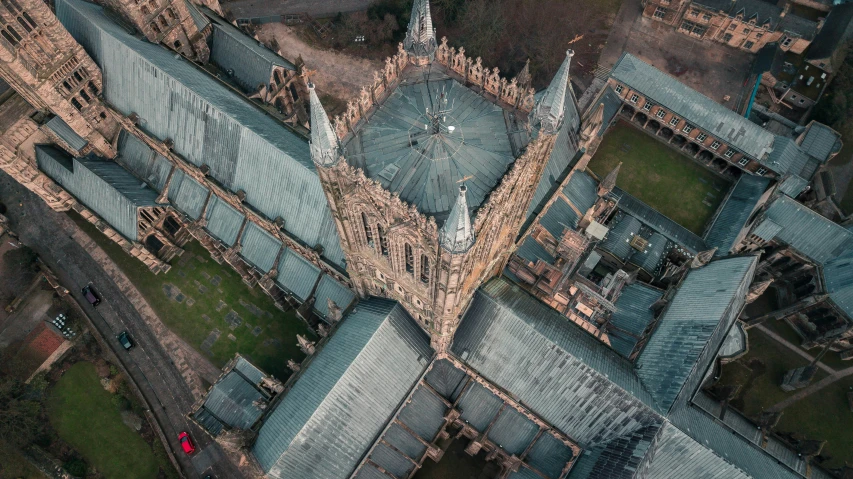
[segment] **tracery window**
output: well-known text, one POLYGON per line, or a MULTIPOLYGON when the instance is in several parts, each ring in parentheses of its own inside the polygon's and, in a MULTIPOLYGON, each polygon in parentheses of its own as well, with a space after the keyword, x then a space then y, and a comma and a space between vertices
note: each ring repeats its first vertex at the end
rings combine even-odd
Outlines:
POLYGON ((380 247, 380 251, 383 256, 389 256, 389 250, 388 241, 384 231, 382 225, 377 224, 377 228, 379 239, 380 247))
POLYGON ((370 247, 374 247, 374 243, 372 231, 369 224, 366 214, 362 212, 361 214, 363 226, 365 234, 365 241, 370 247))
POLYGON ((429 260, 426 255, 421 255, 421 266, 420 279, 423 283, 428 284, 430 279, 430 264, 429 260))
POLYGON ((404 248, 405 262, 406 272, 414 275, 414 260, 412 247, 407 243, 405 243, 404 248))

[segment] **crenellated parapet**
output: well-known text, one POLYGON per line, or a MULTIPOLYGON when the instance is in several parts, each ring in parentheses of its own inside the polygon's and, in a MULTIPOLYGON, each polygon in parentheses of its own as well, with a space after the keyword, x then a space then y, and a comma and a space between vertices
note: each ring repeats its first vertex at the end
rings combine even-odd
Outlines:
POLYGON ((465 83, 481 88, 492 95, 500 101, 526 112, 533 110, 535 89, 522 87, 526 82, 516 77, 509 81, 500 76, 500 71, 497 67, 490 69, 482 65, 482 60, 479 56, 475 59, 466 56, 464 47, 460 47, 458 51, 448 45, 447 37, 443 37, 436 53, 436 61, 461 76, 465 83))

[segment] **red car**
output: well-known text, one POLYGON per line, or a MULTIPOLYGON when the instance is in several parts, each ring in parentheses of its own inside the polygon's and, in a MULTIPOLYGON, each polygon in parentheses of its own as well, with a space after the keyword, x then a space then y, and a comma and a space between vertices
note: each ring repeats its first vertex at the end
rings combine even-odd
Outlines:
POLYGON ((189 455, 195 452, 195 448, 187 432, 181 432, 179 435, 179 440, 184 452, 189 455))

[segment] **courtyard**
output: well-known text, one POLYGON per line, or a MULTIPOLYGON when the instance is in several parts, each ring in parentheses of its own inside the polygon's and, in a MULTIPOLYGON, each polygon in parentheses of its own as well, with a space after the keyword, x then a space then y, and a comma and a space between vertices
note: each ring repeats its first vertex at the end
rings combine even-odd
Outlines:
POLYGON ((286 365, 288 359, 301 360, 304 356, 297 344, 296 335, 300 334, 316 340, 312 330, 291 310, 285 312, 278 309, 271 298, 258 287, 250 288, 242 282, 241 276, 226 264, 217 264, 197 241, 186 244, 184 255, 173 259, 170 272, 155 275, 138 260, 130 256, 79 215, 70 214, 71 218, 98 244, 121 269, 143 296, 162 322, 173 332, 220 368, 238 352, 268 373, 283 380, 291 374, 286 365))
MULTIPOLYGON (((773 432, 789 442, 808 440, 827 440, 817 463, 828 469, 841 467, 846 463, 853 463, 853 412, 847 402, 846 392, 853 390, 853 362, 841 362, 837 355, 826 355, 808 389, 785 393, 779 386, 787 370, 809 364, 809 359, 797 352, 794 345, 778 334, 771 334, 789 327, 781 321, 749 329, 749 351, 745 356, 723 366, 719 380, 712 390, 730 387, 734 392, 729 405, 755 421, 763 411, 775 411, 783 413, 773 432)), ((812 350, 808 354, 817 354, 818 350, 812 350)))
POLYGON ((674 221, 700 236, 730 187, 730 182, 714 174, 684 155, 621 120, 606 133, 604 139, 588 165, 589 169, 601 179, 621 162, 622 164, 617 180, 617 186, 638 198, 674 221))

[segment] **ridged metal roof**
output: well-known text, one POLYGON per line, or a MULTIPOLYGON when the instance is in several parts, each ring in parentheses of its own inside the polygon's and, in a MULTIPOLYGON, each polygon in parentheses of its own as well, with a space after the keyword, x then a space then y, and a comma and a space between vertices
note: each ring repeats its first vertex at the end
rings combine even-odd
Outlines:
POLYGON ((783 195, 773 201, 764 214, 764 220, 751 232, 767 240, 774 238, 787 244, 814 261, 821 264, 825 263, 853 247, 853 233, 792 199, 783 195), (773 224, 773 229, 769 230, 764 225, 768 220, 773 224))
POLYGON ((277 279, 278 283, 293 294, 299 301, 305 301, 313 291, 318 279, 320 275, 320 269, 297 253, 287 247, 282 254, 279 264, 279 273, 277 279))
POLYGON ((716 260, 701 268, 690 270, 660 320, 654 332, 636 361, 638 375, 647 390, 651 393, 660 412, 667 413, 682 390, 691 391, 691 383, 701 378, 708 366, 707 362, 713 359, 722 341, 745 303, 745 297, 752 280, 757 259, 754 255, 716 260))
POLYGON ((231 191, 245 190, 246 202, 271 220, 282 217, 289 232, 310 247, 320 244, 324 247, 324 257, 341 267, 345 262, 334 222, 310 156, 307 142, 247 100, 191 63, 162 47, 133 37, 104 14, 101 7, 79 0, 56 0, 56 10, 59 20, 82 45, 104 72, 104 98, 115 108, 125 114, 136 113, 140 119, 140 127, 160 140, 171 139, 174 143, 174 151, 196 166, 207 165, 213 178, 231 191))
POLYGON ((651 275, 655 275, 671 245, 670 241, 660 233, 655 232, 650 235, 642 235, 647 241, 647 245, 642 251, 638 250, 633 252, 628 261, 630 263, 636 265, 651 275))
POLYGON ((210 195, 210 191, 192 178, 184 174, 183 171, 177 170, 174 174, 170 184, 168 195, 170 202, 179 210, 188 215, 191 219, 195 220, 199 218, 203 210, 204 206, 210 195))
POLYGON ((674 78, 628 53, 624 53, 611 72, 611 77, 639 92, 654 102, 672 111, 677 115, 712 135, 725 141, 754 159, 764 162, 764 155, 770 152, 774 143, 774 135, 743 117, 687 86, 674 78))
POLYGON ((597 183, 590 175, 583 171, 575 171, 562 191, 563 196, 558 196, 545 212, 540 214, 539 223, 557 239, 561 238, 564 228, 574 229, 585 212, 594 205, 598 198, 597 191, 597 183))
POLYGON ((503 109, 450 78, 434 63, 426 82, 419 71, 410 71, 407 76, 345 146, 348 161, 364 169, 367 176, 378 181, 388 190, 400 194, 401 199, 416 206, 418 210, 443 222, 457 199, 460 179, 467 178, 468 204, 472 210, 478 208, 515 160, 503 109), (441 125, 434 125, 426 113, 428 108, 432 112, 447 110, 441 125))
POLYGON ((259 402, 267 399, 267 395, 263 393, 251 379, 243 376, 239 371, 232 370, 213 385, 208 393, 200 410, 193 413, 194 417, 206 427, 214 436, 220 434, 223 425, 231 428, 248 429, 258 420, 263 413, 263 409, 258 407, 259 402), (210 416, 214 417, 216 421, 204 421, 210 416))
POLYGON ((631 240, 639 233, 641 226, 640 221, 629 215, 623 215, 614 226, 612 223, 606 237, 599 245, 600 248, 612 254, 624 262, 636 251, 630 244, 631 240))
POLYGON ((555 258, 544 249, 532 236, 528 236, 515 252, 520 257, 530 262, 535 263, 540 260, 550 264, 554 264, 555 258))
POLYGON ((66 123, 59 117, 56 116, 45 123, 45 127, 55 134, 72 148, 78 152, 84 148, 88 143, 88 141, 81 137, 66 123))
POLYGON ((156 153, 140 140, 122 129, 119 137, 117 162, 127 169, 137 177, 153 186, 158 192, 162 191, 173 165, 166 158, 156 153))
POLYGON ((781 175, 789 173, 803 176, 802 175, 811 171, 811 174, 804 175, 810 179, 813 172, 809 164, 810 157, 794 140, 781 136, 777 136, 775 141, 773 150, 769 155, 766 161, 762 163, 781 175))
POLYGON ((825 125, 820 123, 814 122, 809 127, 802 141, 801 146, 804 151, 821 162, 825 162, 831 154, 838 151, 841 146, 839 133, 825 125))
POLYGON ((210 23, 209 19, 200 11, 198 7, 189 0, 184 0, 184 4, 185 4, 194 23, 199 31, 204 30, 210 23))
POLYGON ((573 456, 572 449, 560 441, 550 434, 542 434, 530 450, 525 460, 532 466, 552 479, 558 479, 565 465, 573 456))
POLYGON ((791 175, 783 179, 779 184, 779 191, 795 199, 799 194, 803 192, 808 185, 808 181, 796 175, 791 175))
POLYGON ((237 241, 240 229, 245 219, 245 215, 235 209, 229 204, 218 197, 212 197, 206 214, 207 224, 205 227, 212 235, 228 246, 233 246, 237 241))
POLYGON ((40 145, 35 147, 38 167, 84 205, 92 210, 125 237, 133 241, 138 241, 138 210, 142 207, 156 207, 157 193, 148 187, 115 162, 90 157, 73 159, 63 151, 51 146, 40 145))
POLYGON ((659 417, 642 402, 653 402, 634 373, 631 363, 600 341, 518 287, 501 278, 490 281, 476 293, 454 338, 451 351, 488 379, 511 394, 534 412, 578 442, 582 448, 606 442, 647 425, 660 422, 659 417))
MULTIPOLYGON (((715 454, 708 445, 730 447, 746 451, 747 447, 730 432, 715 424, 712 418, 706 416, 693 425, 682 425, 683 429, 710 428, 719 430, 719 435, 712 437, 713 441, 704 442, 710 437, 696 433, 697 440, 671 424, 665 423, 660 432, 657 442, 649 455, 650 459, 645 476, 649 479, 692 478, 701 479, 750 479, 743 471, 731 463, 734 458, 715 454)), ((789 478, 770 456, 763 456, 758 464, 768 474, 774 474, 778 479, 789 478)), ((745 454, 747 461, 755 461, 754 454, 745 454)))
POLYGON ((719 255, 725 255, 730 252, 739 234, 757 205, 758 201, 769 185, 769 179, 750 175, 742 175, 734 186, 732 190, 725 200, 709 228, 704 238, 708 247, 717 247, 719 255))
POLYGON ((265 273, 271 270, 275 264, 279 252, 282 246, 282 242, 265 230, 253 222, 248 222, 245 228, 241 242, 242 247, 240 251, 241 256, 265 273))
POLYGON ((528 418, 512 408, 505 408, 495 421, 488 433, 489 439, 496 443, 503 449, 511 454, 518 456, 527 449, 538 433, 539 427, 532 421, 528 418))
POLYGON ((853 319, 853 246, 844 253, 828 261, 824 266, 823 271, 826 289, 833 302, 846 312, 849 318, 853 319))
POLYGON ((585 451, 573 468, 570 477, 574 479, 629 479, 634 478, 637 472, 645 462, 648 452, 653 446, 657 434, 661 427, 661 424, 654 424, 630 432, 619 438, 585 451))
POLYGON ((685 248, 694 255, 708 249, 703 239, 626 192, 617 187, 612 191, 619 200, 617 207, 626 213, 636 218, 651 229, 660 233, 677 244, 685 248))
POLYGON ((204 11, 213 26, 213 31, 210 55, 210 60, 220 67, 226 74, 232 75, 236 82, 247 91, 254 93, 261 84, 269 87, 273 74, 273 67, 282 67, 288 70, 296 71, 294 65, 266 47, 205 7, 204 11))
POLYGON ((296 477, 303 479, 348 477, 422 374, 433 354, 426 335, 398 303, 380 298, 372 298, 361 303, 355 311, 343 320, 338 330, 316 354, 311 362, 264 422, 252 450, 264 471, 270 477, 282 479, 296 477))
POLYGON ((328 299, 330 299, 344 312, 352 304, 355 299, 355 293, 345 286, 331 277, 324 274, 317 286, 315 293, 315 299, 314 308, 319 312, 322 317, 326 317, 329 313, 328 304, 328 299))
POLYGON ((618 348, 611 342, 611 346, 626 358, 630 355, 645 330, 654 319, 654 315, 650 307, 663 296, 663 292, 657 289, 641 283, 633 283, 624 287, 615 303, 617 310, 612 313, 609 324, 621 331, 608 330, 608 336, 616 336, 621 338, 625 341, 619 343, 628 347, 618 348), (622 333, 623 331, 630 334, 622 333))

